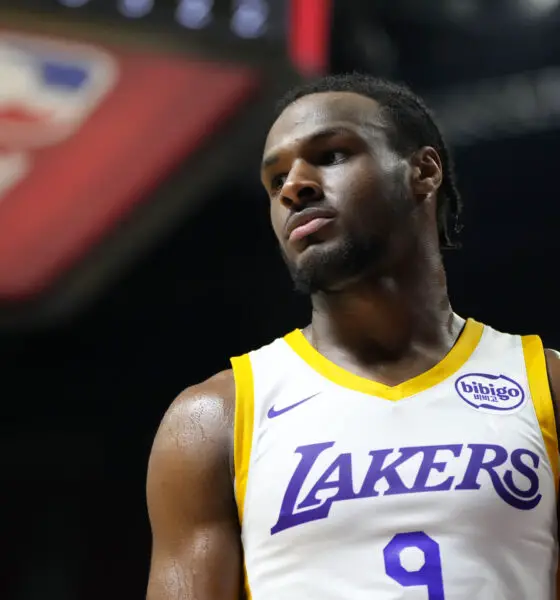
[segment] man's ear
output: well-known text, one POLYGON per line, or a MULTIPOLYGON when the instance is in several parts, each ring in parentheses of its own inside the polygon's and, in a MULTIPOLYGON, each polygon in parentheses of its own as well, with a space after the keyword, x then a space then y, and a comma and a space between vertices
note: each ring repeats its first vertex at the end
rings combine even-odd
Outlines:
POLYGON ((439 155, 435 149, 431 147, 423 147, 414 153, 410 159, 411 170, 410 179, 410 184, 412 192, 419 198, 424 199, 436 193, 441 185, 443 177, 441 160, 439 155))

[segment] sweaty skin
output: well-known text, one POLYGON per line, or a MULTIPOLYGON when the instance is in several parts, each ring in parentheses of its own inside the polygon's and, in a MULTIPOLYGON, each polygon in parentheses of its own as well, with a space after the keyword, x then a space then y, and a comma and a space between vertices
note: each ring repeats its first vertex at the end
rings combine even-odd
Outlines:
POLYGON ((154 442, 148 469, 147 492, 148 508, 153 537, 153 544, 147 600, 239 600, 242 596, 242 554, 239 525, 233 491, 232 461, 235 388, 232 371, 225 371, 200 384, 187 389, 171 405, 163 419, 154 442))
MULTIPOLYGON (((393 154, 385 137, 383 120, 374 101, 350 93, 325 93, 302 98, 285 110, 271 130, 266 144, 262 178, 271 201, 271 220, 283 254, 292 272, 304 279, 328 264, 333 268, 322 273, 320 284, 333 289, 313 291, 311 325, 303 331, 312 345, 333 362, 355 374, 394 386, 432 368, 449 352, 465 323, 451 311, 437 241, 436 194, 442 179, 441 159, 432 148, 423 148, 404 159, 393 154), (319 232, 313 243, 289 241, 289 218, 307 206, 326 207, 337 217, 319 232), (339 258, 349 239, 365 240, 369 235, 376 239, 379 260, 365 273, 346 272, 339 258), (406 195, 392 191, 405 185, 406 195)), ((169 408, 155 438, 148 469, 147 495, 153 542, 147 600, 239 600, 243 598, 243 559, 233 481, 233 441, 235 385, 230 369, 184 391, 169 408)), ((549 380, 557 407, 560 399, 560 353, 546 349, 549 380)))

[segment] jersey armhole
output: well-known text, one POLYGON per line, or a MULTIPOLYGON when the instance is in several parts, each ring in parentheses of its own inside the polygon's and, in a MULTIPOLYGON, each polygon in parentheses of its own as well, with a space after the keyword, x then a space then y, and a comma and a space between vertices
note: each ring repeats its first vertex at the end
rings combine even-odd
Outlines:
POLYGON ((252 444, 254 417, 254 387, 252 367, 249 354, 230 359, 233 371, 235 388, 234 438, 233 442, 234 454, 234 478, 235 494, 240 525, 242 525, 252 444))
POLYGON ((558 497, 559 475, 559 450, 554 403, 550 387, 543 346, 540 337, 535 335, 522 336, 522 345, 530 392, 551 468, 557 497, 558 497))

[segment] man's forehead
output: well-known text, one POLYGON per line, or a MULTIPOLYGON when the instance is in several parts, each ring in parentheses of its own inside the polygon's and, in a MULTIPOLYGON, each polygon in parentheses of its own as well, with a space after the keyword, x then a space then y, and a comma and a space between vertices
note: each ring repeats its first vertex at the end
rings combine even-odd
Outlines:
POLYGON ((268 135, 266 145, 267 149, 280 144, 287 138, 296 139, 307 137, 319 129, 345 124, 352 129, 357 129, 362 126, 382 126, 382 121, 379 104, 373 99, 351 92, 326 92, 307 95, 297 100, 285 109, 273 125, 268 135))

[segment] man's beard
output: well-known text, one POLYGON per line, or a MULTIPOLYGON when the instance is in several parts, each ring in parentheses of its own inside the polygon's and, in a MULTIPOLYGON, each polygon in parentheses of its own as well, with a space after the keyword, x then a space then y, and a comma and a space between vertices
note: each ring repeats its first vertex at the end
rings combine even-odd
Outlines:
POLYGON ((354 281, 366 273, 375 269, 375 265, 383 255, 382 244, 372 238, 365 240, 347 238, 338 242, 335 247, 327 248, 316 247, 307 249, 310 254, 297 264, 291 263, 282 250, 282 256, 287 266, 293 281, 295 290, 305 295, 309 295, 319 292, 326 292, 340 290, 349 282, 354 281))
MULTIPOLYGON (((371 214, 363 214, 364 223, 375 222, 379 223, 377 232, 373 234, 370 230, 355 231, 351 234, 347 233, 332 244, 328 242, 318 243, 304 251, 306 255, 296 263, 291 263, 282 250, 282 255, 293 280, 296 291, 308 295, 320 292, 333 292, 342 290, 348 285, 364 277, 383 277, 389 269, 396 239, 402 234, 407 232, 409 225, 413 225, 415 211, 421 206, 409 193, 404 182, 404 174, 397 173, 393 179, 385 182, 384 190, 378 190, 378 200, 385 208, 385 212, 380 212, 370 203, 371 214)), ((309 242, 314 242, 312 235, 309 242)))

